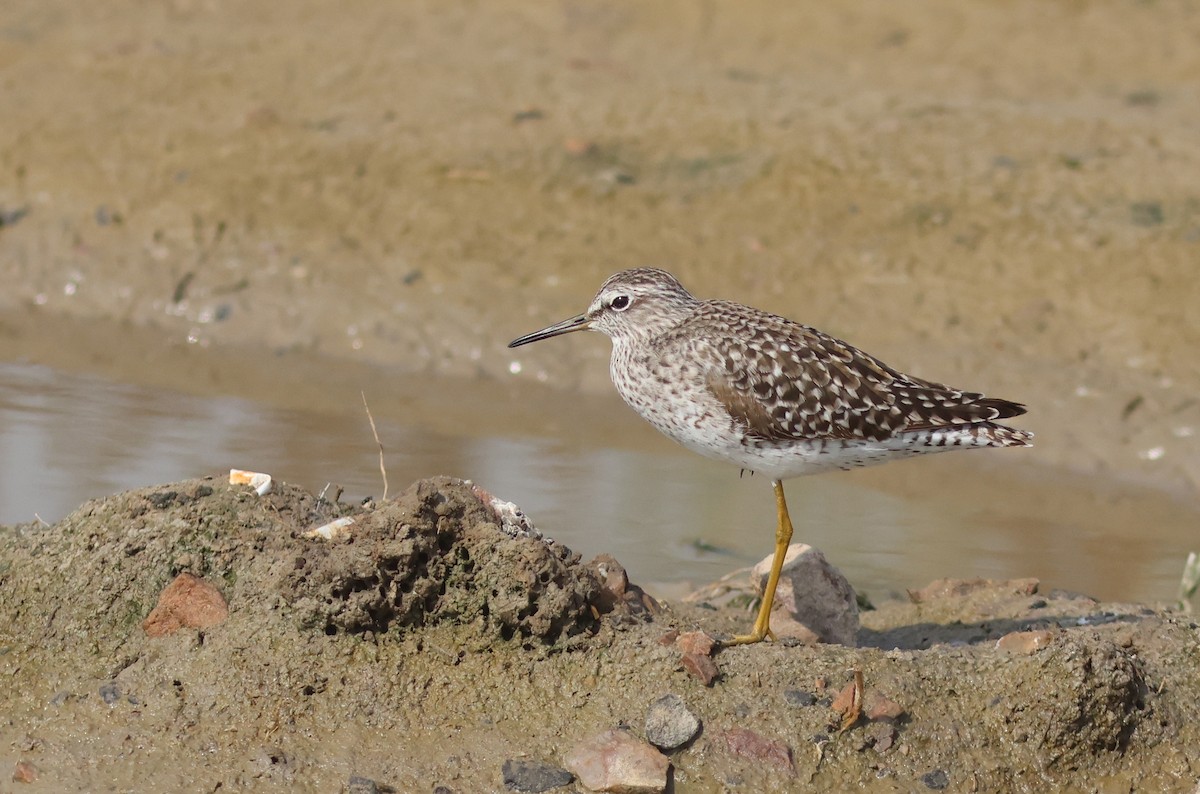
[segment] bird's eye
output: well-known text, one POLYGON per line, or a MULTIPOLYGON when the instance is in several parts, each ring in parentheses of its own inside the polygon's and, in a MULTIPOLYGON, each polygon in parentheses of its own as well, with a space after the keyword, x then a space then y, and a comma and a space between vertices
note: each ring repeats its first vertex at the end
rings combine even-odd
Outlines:
POLYGON ((622 311, 628 308, 631 302, 630 298, 626 295, 619 295, 614 297, 610 304, 611 308, 616 311, 622 311))

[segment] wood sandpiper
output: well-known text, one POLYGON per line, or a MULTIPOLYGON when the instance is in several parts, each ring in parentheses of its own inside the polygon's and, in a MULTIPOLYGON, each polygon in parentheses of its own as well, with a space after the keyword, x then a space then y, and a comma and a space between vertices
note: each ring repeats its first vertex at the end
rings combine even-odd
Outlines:
POLYGON ((660 269, 640 268, 621 271, 606 280, 584 313, 511 341, 509 348, 579 330, 597 330, 612 338, 610 377, 625 402, 664 434, 692 451, 770 477, 778 509, 773 564, 751 633, 734 637, 730 644, 754 643, 772 635, 769 623, 776 588, 793 531, 782 486, 782 479, 836 469, 844 470, 925 454, 959 449, 1030 446, 1032 434, 993 421, 1026 413, 1024 405, 908 376, 848 344, 811 327, 754 308, 727 301, 696 299, 670 274, 660 269))

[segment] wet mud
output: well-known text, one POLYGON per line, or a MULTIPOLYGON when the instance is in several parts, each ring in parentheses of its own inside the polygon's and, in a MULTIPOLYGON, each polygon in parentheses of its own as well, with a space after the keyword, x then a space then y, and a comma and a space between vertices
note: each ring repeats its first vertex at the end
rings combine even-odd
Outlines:
POLYGON ((752 617, 739 602, 665 603, 641 610, 604 596, 602 571, 561 546, 505 527, 485 491, 447 477, 416 482, 394 501, 340 506, 282 482, 267 496, 211 478, 153 487, 87 503, 56 525, 4 528, 0 544, 0 669, 9 683, 0 731, 0 759, 8 770, 31 764, 37 778, 21 790, 270 790, 348 790, 352 777, 372 780, 383 790, 500 790, 506 762, 523 759, 560 767, 573 748, 599 732, 624 725, 638 735, 653 702, 675 693, 703 722, 699 737, 669 754, 675 791, 761 790, 801 784, 828 790, 1045 790, 1047 786, 1191 791, 1200 738, 1189 707, 1200 695, 1200 632, 1188 616, 1041 589, 1035 580, 943 582, 865 613, 857 647, 768 643, 716 652, 717 679, 707 686, 689 671, 665 636, 699 629, 719 638, 744 628, 752 617), (228 600, 228 617, 217 624, 151 637, 143 623, 163 590, 180 572, 203 578, 228 600), (835 700, 856 671, 862 675, 864 713, 843 730, 835 700), (341 540, 308 536, 313 527, 353 517, 341 540))

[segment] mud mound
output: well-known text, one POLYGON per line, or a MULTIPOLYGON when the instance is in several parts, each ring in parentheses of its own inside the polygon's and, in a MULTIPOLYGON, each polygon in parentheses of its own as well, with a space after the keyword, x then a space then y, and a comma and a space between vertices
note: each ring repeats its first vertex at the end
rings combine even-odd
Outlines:
POLYGON ((3 584, 10 603, 37 609, 51 591, 60 604, 48 621, 45 641, 68 643, 81 636, 95 642, 118 644, 137 630, 167 583, 184 571, 216 584, 235 608, 260 604, 269 599, 264 587, 284 549, 302 545, 296 530, 349 513, 354 509, 320 500, 301 489, 277 482, 273 493, 261 498, 245 486, 232 486, 216 477, 136 490, 88 502, 52 527, 27 526, 16 529, 26 540, 13 549, 18 565, 3 584))
POLYGON ((536 531, 506 529, 484 492, 460 480, 437 478, 416 482, 396 500, 368 506, 334 504, 282 482, 263 498, 244 486, 232 486, 215 477, 132 491, 87 503, 53 527, 15 527, 24 541, 13 549, 19 560, 0 574, 7 604, 16 611, 40 609, 50 591, 60 606, 49 616, 47 642, 66 644, 81 638, 117 645, 137 630, 165 586, 180 573, 190 573, 217 585, 234 611, 278 613, 304 632, 379 634, 444 623, 474 625, 482 636, 552 642, 595 633, 601 613, 612 611, 614 604, 594 571, 567 547, 542 540, 536 531), (339 518, 353 519, 343 539, 330 541, 307 535, 313 528, 339 518))
POLYGON ((326 634, 384 632, 445 622, 477 624, 484 632, 549 642, 590 632, 595 628, 603 591, 592 571, 580 564, 579 556, 566 547, 543 540, 535 533, 513 535, 502 531, 500 517, 470 484, 445 477, 418 481, 397 498, 359 516, 346 542, 309 545, 296 557, 294 570, 284 579, 283 590, 306 628, 322 629, 326 634))

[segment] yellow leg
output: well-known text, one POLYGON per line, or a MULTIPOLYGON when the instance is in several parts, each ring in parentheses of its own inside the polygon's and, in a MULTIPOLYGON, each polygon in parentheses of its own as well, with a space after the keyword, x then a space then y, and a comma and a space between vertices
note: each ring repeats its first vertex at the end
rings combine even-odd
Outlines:
POLYGON ((747 644, 759 642, 769 636, 774 640, 774 636, 770 629, 769 622, 775 594, 788 547, 792 538, 793 530, 788 511, 781 481, 776 480, 772 482, 775 493, 778 519, 777 524, 775 549, 770 572, 758 614, 750 634, 735 636, 727 645, 747 644))

